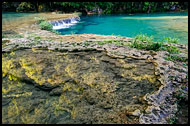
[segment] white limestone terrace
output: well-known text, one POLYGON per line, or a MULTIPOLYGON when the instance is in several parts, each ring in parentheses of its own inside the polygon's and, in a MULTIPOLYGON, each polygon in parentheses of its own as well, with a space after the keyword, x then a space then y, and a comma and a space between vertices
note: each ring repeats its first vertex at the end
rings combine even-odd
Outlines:
POLYGON ((51 23, 53 25, 53 29, 61 29, 68 28, 74 25, 76 25, 76 22, 77 24, 80 20, 80 17, 72 17, 70 18, 58 20, 50 21, 48 22, 51 23))

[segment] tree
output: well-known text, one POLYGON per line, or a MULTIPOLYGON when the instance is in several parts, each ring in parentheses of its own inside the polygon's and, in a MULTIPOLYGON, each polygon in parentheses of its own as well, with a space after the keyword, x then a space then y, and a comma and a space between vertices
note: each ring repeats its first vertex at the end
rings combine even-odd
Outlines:
POLYGON ((56 11, 54 10, 62 11, 66 13, 68 13, 78 11, 86 13, 93 10, 98 10, 102 9, 102 12, 105 14, 118 13, 137 13, 141 12, 146 13, 158 12, 165 11, 171 11, 171 8, 175 6, 180 10, 183 9, 183 10, 188 9, 188 2, 41 2, 38 1, 34 2, 2 2, 2 10, 5 11, 11 11, 26 12, 33 11, 37 12, 44 11, 56 11))

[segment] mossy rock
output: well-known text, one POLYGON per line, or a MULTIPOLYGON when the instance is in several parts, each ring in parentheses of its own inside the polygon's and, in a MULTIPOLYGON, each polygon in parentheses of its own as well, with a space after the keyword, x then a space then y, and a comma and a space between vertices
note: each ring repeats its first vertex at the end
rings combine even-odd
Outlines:
MULTIPOLYGON (((83 51, 73 52, 50 52, 47 50, 38 50, 27 49, 23 50, 19 50, 3 55, 3 89, 4 102, 3 111, 3 123, 62 123, 128 123, 125 121, 132 117, 122 116, 128 111, 133 111, 137 109, 143 112, 147 105, 142 102, 139 102, 139 97, 157 90, 157 87, 160 83, 154 75, 154 64, 145 60, 139 60, 131 58, 125 58, 121 59, 117 58, 113 58, 107 55, 106 52, 89 51, 87 52, 83 51), (14 99, 6 99, 11 96, 14 99)), ((137 116, 130 121, 131 122, 137 122, 137 116)))

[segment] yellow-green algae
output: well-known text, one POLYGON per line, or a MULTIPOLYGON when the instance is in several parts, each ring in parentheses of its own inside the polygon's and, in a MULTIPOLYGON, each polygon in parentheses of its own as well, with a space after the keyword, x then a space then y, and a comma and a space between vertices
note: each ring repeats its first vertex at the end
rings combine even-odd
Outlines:
POLYGON ((4 82, 2 90, 4 98, 14 97, 8 105, 3 106, 3 123, 50 123, 53 119, 49 121, 45 118, 52 118, 55 116, 57 123, 83 123, 81 122, 90 123, 132 123, 139 120, 135 117, 129 117, 123 115, 138 109, 143 112, 147 105, 140 101, 139 98, 157 89, 156 87, 158 83, 157 78, 154 74, 154 64, 143 60, 135 60, 131 58, 121 59, 113 59, 104 53, 93 52, 89 53, 85 52, 76 53, 72 52, 68 53, 52 52, 44 50, 20 50, 14 52, 14 55, 9 56, 9 54, 3 56, 3 69, 2 67, 3 75, 4 82), (53 86, 58 85, 57 89, 61 87, 61 92, 60 96, 49 96, 48 92, 40 91, 36 91, 37 89, 33 88, 30 90, 27 83, 20 82, 16 79, 12 79, 15 78, 31 78, 37 85, 46 86, 49 84, 53 86), (26 108, 27 104, 40 100, 39 104, 29 105, 33 108, 26 108), (49 106, 48 110, 54 114, 49 117, 46 106, 49 106), (27 87, 27 91, 23 91, 22 94, 18 94, 21 89, 26 90, 27 87), (10 91, 14 88, 16 88, 14 93, 10 91), (108 62, 101 61, 108 58, 108 62), (42 117, 44 120, 39 121, 42 117), (143 65, 142 69, 139 65, 143 65), (13 81, 15 85, 11 84, 13 81), (6 116, 7 111, 8 111, 8 115, 6 116), (32 97, 36 97, 33 100, 32 97), (131 121, 130 118, 134 118, 131 121), (20 84, 20 89, 18 88, 20 84))

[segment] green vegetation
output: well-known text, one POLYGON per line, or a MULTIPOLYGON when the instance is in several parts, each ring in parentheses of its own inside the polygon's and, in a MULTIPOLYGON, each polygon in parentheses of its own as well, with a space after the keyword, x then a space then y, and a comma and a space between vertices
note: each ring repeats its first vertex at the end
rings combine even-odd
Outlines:
POLYGON ((151 50, 158 51, 163 45, 163 43, 161 42, 156 42, 150 41, 146 42, 138 41, 135 39, 133 43, 132 42, 131 47, 139 49, 151 50))
POLYGON ((172 61, 186 62, 187 60, 187 58, 185 58, 177 56, 173 55, 175 56, 171 56, 165 57, 165 60, 172 61))
POLYGON ((39 24, 41 29, 44 30, 52 31, 53 25, 51 24, 47 21, 43 21, 39 24))
POLYGON ((117 45, 121 46, 119 45, 125 45, 123 41, 121 40, 106 40, 102 41, 98 41, 97 44, 99 45, 103 45, 108 43, 117 45))
POLYGON ((32 10, 33 6, 30 2, 21 2, 16 9, 17 12, 30 11, 32 10))
POLYGON ((161 50, 159 49, 163 46, 163 42, 154 42, 153 39, 154 37, 153 36, 149 36, 146 34, 139 34, 138 36, 137 34, 134 40, 130 46, 131 47, 139 49, 152 50, 156 51, 161 50))
POLYGON ((33 34, 28 35, 27 38, 28 39, 34 38, 36 40, 41 39, 41 37, 37 35, 32 33, 33 34))
POLYGON ((2 46, 4 46, 4 44, 10 42, 10 40, 2 40, 2 46))
POLYGON ((163 50, 168 51, 168 52, 173 54, 177 54, 181 52, 178 47, 172 46, 173 45, 167 46, 169 45, 162 45, 164 46, 160 49, 163 50))
POLYGON ((90 12, 97 13, 109 14, 116 13, 150 13, 155 12, 174 11, 187 10, 188 8, 188 2, 2 2, 2 10, 5 11, 24 12, 37 12, 52 11, 69 13, 71 12, 75 12, 80 11, 78 12, 86 13, 90 12))
POLYGON ((87 42, 84 42, 83 45, 86 46, 91 45, 87 42))
POLYGON ((2 32, 2 38, 6 38, 6 37, 2 32))
POLYGON ((43 17, 34 17, 34 19, 35 19, 37 24, 39 24, 44 21, 45 21, 45 18, 43 17))
POLYGON ((33 39, 38 40, 42 39, 41 38, 40 36, 37 36, 33 39))
POLYGON ((169 125, 170 124, 173 124, 179 119, 175 116, 171 118, 168 120, 169 125))
POLYGON ((23 38, 25 37, 21 34, 13 34, 7 35, 9 34, 3 34, 2 32, 2 38, 23 38))
POLYGON ((149 36, 146 34, 140 34, 136 35, 135 39, 140 40, 138 41, 143 41, 144 43, 144 41, 148 42, 152 42, 153 40, 153 36, 149 36))
POLYGON ((15 34, 17 35, 12 35, 11 38, 24 38, 24 36, 20 34, 15 34))
MULTIPOLYGON (((163 50, 168 52, 172 54, 177 54, 181 52, 178 47, 171 45, 169 45, 163 42, 154 42, 153 40, 153 36, 149 36, 145 34, 140 34, 135 37, 135 39, 131 42, 133 43, 124 42, 121 40, 110 40, 98 41, 97 44, 100 45, 109 44, 107 43, 112 44, 113 44, 117 45, 122 46, 124 45, 129 46, 133 48, 148 50, 158 51, 163 50)), ((175 38, 170 38, 170 40, 178 40, 175 38)), ((170 42, 171 44, 171 41, 170 42)))
POLYGON ((60 34, 58 31, 54 30, 53 29, 53 25, 51 24, 47 21, 46 20, 44 17, 37 17, 33 18, 35 19, 37 24, 39 24, 40 28, 43 30, 47 30, 52 32, 56 34, 60 34))
POLYGON ((146 34, 139 34, 138 36, 137 34, 134 40, 130 46, 134 48, 140 49, 151 50, 157 51, 163 46, 163 42, 153 42, 153 36, 149 36, 146 34))
POLYGON ((98 43, 97 41, 98 45, 102 45, 106 44, 102 41, 98 41, 98 43))
MULTIPOLYGON (((151 50, 157 51, 162 50, 170 52, 168 53, 176 54, 181 52, 178 47, 177 47, 170 45, 170 46, 166 44, 162 41, 163 42, 154 42, 153 40, 153 36, 149 36, 145 34, 140 34, 136 36, 134 40, 130 46, 134 48, 140 49, 151 50)), ((165 42, 167 43, 176 43, 180 40, 176 38, 167 37, 169 38, 163 38, 168 41, 165 42)))
POLYGON ((163 39, 168 43, 177 43, 175 44, 179 43, 179 39, 177 38, 176 38, 167 37, 163 39))
POLYGON ((59 34, 61 33, 57 31, 52 29, 51 32, 52 32, 58 35, 59 34))

